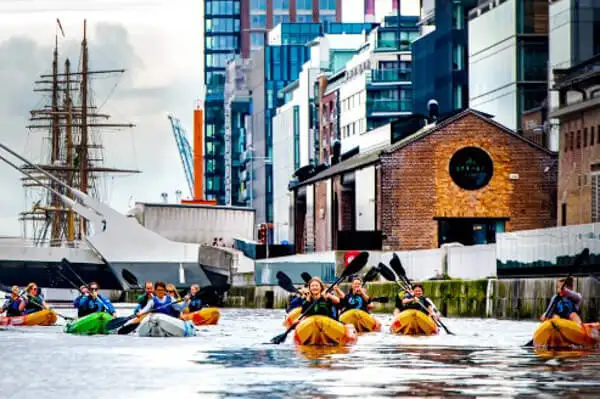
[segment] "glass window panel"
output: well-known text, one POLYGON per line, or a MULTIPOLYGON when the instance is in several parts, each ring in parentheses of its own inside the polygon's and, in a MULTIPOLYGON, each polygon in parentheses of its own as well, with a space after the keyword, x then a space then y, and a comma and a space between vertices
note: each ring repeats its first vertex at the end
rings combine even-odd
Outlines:
MULTIPOLYGON (((312 14, 308 15, 297 15, 296 18, 296 22, 301 23, 305 23, 312 22, 313 20, 312 14)), ((308 27, 307 28, 308 30, 308 27)))
POLYGON ((273 27, 282 23, 286 23, 290 22, 290 18, 289 15, 274 15, 273 18, 273 27))
POLYGON ((250 24, 251 28, 255 29, 260 28, 265 28, 266 26, 266 15, 251 15, 250 18, 250 24))
POLYGON ((312 10, 312 0, 296 0, 296 6, 297 10, 312 10))
POLYGON ((276 9, 289 9, 289 5, 290 1, 288 0, 273 0, 273 8, 276 9))
POLYGON ((264 33, 260 32, 255 32, 250 34, 251 44, 251 48, 255 49, 260 48, 264 46, 264 33))
POLYGON ((255 10, 262 10, 260 11, 266 10, 266 0, 250 0, 250 10, 254 11, 255 10))
POLYGON ((320 21, 323 22, 329 22, 327 23, 335 22, 336 20, 336 15, 334 14, 325 15, 321 14, 320 17, 320 21))
POLYGON ((336 8, 336 0, 319 0, 319 4, 320 10, 335 10, 336 8))

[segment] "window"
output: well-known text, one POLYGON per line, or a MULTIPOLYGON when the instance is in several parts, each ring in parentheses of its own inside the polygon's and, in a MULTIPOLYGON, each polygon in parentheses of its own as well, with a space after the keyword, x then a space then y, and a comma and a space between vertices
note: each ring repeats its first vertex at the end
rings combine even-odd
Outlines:
POLYGON ((547 79, 548 46, 548 42, 533 42, 521 40, 519 43, 518 79, 522 81, 543 81, 547 79))
POLYGON ((286 23, 290 22, 290 20, 289 15, 274 15, 273 18, 273 27, 282 23, 286 23))
POLYGON ((250 18, 250 26, 253 30, 254 29, 266 28, 266 15, 251 15, 250 18))
POLYGON ((597 134, 597 143, 600 144, 600 125, 598 125, 596 130, 597 134))
POLYGON ((297 10, 312 10, 312 0, 296 0, 296 6, 297 10))
POLYGON ((590 129, 590 145, 594 145, 595 135, 595 128, 592 126, 590 129))
POLYGON ((451 7, 453 8, 452 19, 452 25, 453 29, 460 30, 464 28, 464 24, 463 7, 461 4, 456 4, 456 3, 451 7))
POLYGON ((570 141, 569 139, 570 143, 569 146, 571 151, 575 150, 574 149, 574 132, 570 132, 570 141))
MULTIPOLYGON (((289 8, 289 4, 290 0, 273 0, 273 8, 277 10, 278 9, 283 9, 288 10, 289 8)), ((266 1, 263 2, 266 3, 266 1)))
POLYGON ((308 14, 310 15, 297 15, 296 18, 296 22, 299 23, 308 23, 313 22, 313 19, 312 14, 308 14))
POLYGON ((567 131, 564 136, 564 152, 566 152, 568 151, 569 139, 569 135, 567 131))
POLYGON ((587 147, 588 143, 588 129, 586 126, 583 131, 583 146, 586 147, 587 147))
POLYGON ((320 10, 335 10, 336 8, 336 0, 319 0, 319 6, 320 10))
POLYGON ((250 0, 250 10, 254 11, 259 10, 264 11, 262 10, 266 10, 266 3, 268 3, 264 0, 250 0))
POLYGON ((324 23, 324 22, 331 23, 336 22, 336 15, 334 14, 322 14, 321 12, 320 17, 320 21, 324 23))
POLYGON ((254 32, 250 34, 251 48, 254 49, 260 48, 264 46, 264 33, 260 32, 254 32))
POLYGON ((576 145, 577 143, 577 149, 580 149, 581 147, 581 132, 579 129, 577 132, 576 141, 577 139, 576 145))
POLYGON ((591 175, 592 197, 591 205, 592 209, 592 223, 598 223, 600 220, 600 174, 596 173, 591 175))

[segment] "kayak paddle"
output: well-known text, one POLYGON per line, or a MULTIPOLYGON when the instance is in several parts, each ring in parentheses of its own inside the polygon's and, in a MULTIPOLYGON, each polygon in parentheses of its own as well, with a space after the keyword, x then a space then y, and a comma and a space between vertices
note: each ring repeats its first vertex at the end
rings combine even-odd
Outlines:
POLYGON ((149 312, 143 313, 139 316, 136 314, 124 317, 118 317, 113 319, 108 322, 106 326, 106 330, 113 330, 118 329, 123 326, 129 321, 147 314, 153 313, 159 310, 167 307, 177 303, 184 302, 185 298, 180 299, 161 306, 155 309, 150 310, 149 312))
POLYGON ((387 297, 373 297, 375 298, 370 298, 370 300, 369 302, 385 303, 387 303, 389 302, 389 298, 387 297))
POLYGON ((309 284, 308 283, 312 278, 312 277, 309 273, 305 272, 302 272, 301 274, 301 278, 304 280, 305 284, 309 284))
MULTIPOLYGON (((52 309, 48 309, 53 310, 56 315, 62 318, 67 321, 73 321, 76 319, 74 318, 62 315, 58 313, 52 309)), ((5 285, 0 282, 0 290, 11 293, 11 287, 9 287, 5 285)), ((33 304, 42 310, 44 310, 43 306, 41 304, 34 300, 30 300, 33 304)), ((24 292, 21 292, 19 296, 20 297, 24 296, 24 292)))
MULTIPOLYGON (((400 276, 397 277, 393 271, 383 263, 379 263, 380 272, 385 279, 389 281, 394 281, 397 285, 403 289, 412 288, 412 286, 408 283, 404 283, 407 285, 405 286, 402 285, 399 280, 400 276)), ((451 335, 455 335, 444 325, 442 321, 432 317, 432 319, 436 325, 441 326, 445 330, 447 334, 451 335)), ((417 303, 429 314, 428 309, 418 299, 417 303)), ((405 281, 408 280, 404 273, 404 279, 401 280, 405 281)), ((404 271, 400 263, 401 270, 404 271)))
MULTIPOLYGON (((336 285, 340 283, 344 279, 351 275, 356 273, 362 269, 367 262, 369 256, 367 252, 362 252, 353 259, 343 271, 339 277, 335 280, 333 284, 326 289, 325 293, 330 293, 336 285)), ((279 335, 274 337, 270 342, 274 344, 280 344, 284 342, 290 332, 295 328, 295 324, 288 328, 285 332, 279 335)), ((317 302, 313 301, 309 307, 299 316, 297 320, 301 320, 315 306, 317 302)))
MULTIPOLYGON (((589 254, 589 249, 585 248, 575 259, 571 266, 573 268, 580 267, 583 262, 588 258, 589 254)), ((560 297, 557 293, 555 295, 552 302, 548 308, 546 312, 544 312, 543 316, 548 317, 553 314, 554 309, 560 297)), ((565 279, 561 287, 561 292, 565 287, 568 279, 572 277, 570 272, 565 279)), ((524 347, 533 347, 533 338, 529 342, 522 346, 524 347)))
MULTIPOLYGON (((82 278, 78 273, 76 273, 70 261, 65 258, 64 257, 57 266, 60 275, 64 277, 73 287, 79 291, 79 287, 70 280, 62 273, 63 269, 63 264, 68 266, 72 274, 80 281, 82 285, 89 289, 88 285, 82 278)), ((107 311, 109 311, 109 308, 103 300, 98 295, 97 298, 102 304, 107 311)))
POLYGON ((363 279, 364 284, 365 283, 370 282, 376 279, 377 275, 380 273, 379 268, 378 266, 373 266, 365 275, 363 279))
POLYGON ((282 271, 279 271, 276 273, 276 277, 278 281, 278 285, 283 289, 291 293, 299 293, 298 289, 294 286, 292 281, 290 277, 282 271))

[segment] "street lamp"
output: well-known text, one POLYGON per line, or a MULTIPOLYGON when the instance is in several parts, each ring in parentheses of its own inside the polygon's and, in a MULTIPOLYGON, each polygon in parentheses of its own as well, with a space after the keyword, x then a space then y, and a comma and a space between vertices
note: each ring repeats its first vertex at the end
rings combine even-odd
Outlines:
MULTIPOLYGON (((263 161, 265 165, 272 165, 272 161, 270 157, 256 157, 252 156, 249 158, 250 162, 250 208, 253 208, 253 194, 254 166, 254 162, 255 160, 259 161, 263 161)), ((246 150, 247 151, 254 151, 254 149, 253 145, 249 145, 246 150)))

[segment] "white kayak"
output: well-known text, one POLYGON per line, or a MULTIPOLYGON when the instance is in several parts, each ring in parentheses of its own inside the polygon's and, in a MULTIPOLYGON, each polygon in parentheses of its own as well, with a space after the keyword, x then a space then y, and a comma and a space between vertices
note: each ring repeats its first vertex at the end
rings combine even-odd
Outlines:
POLYGON ((187 337, 196 335, 196 329, 191 321, 186 321, 163 314, 157 313, 153 313, 141 321, 138 331, 139 336, 146 337, 187 337))

